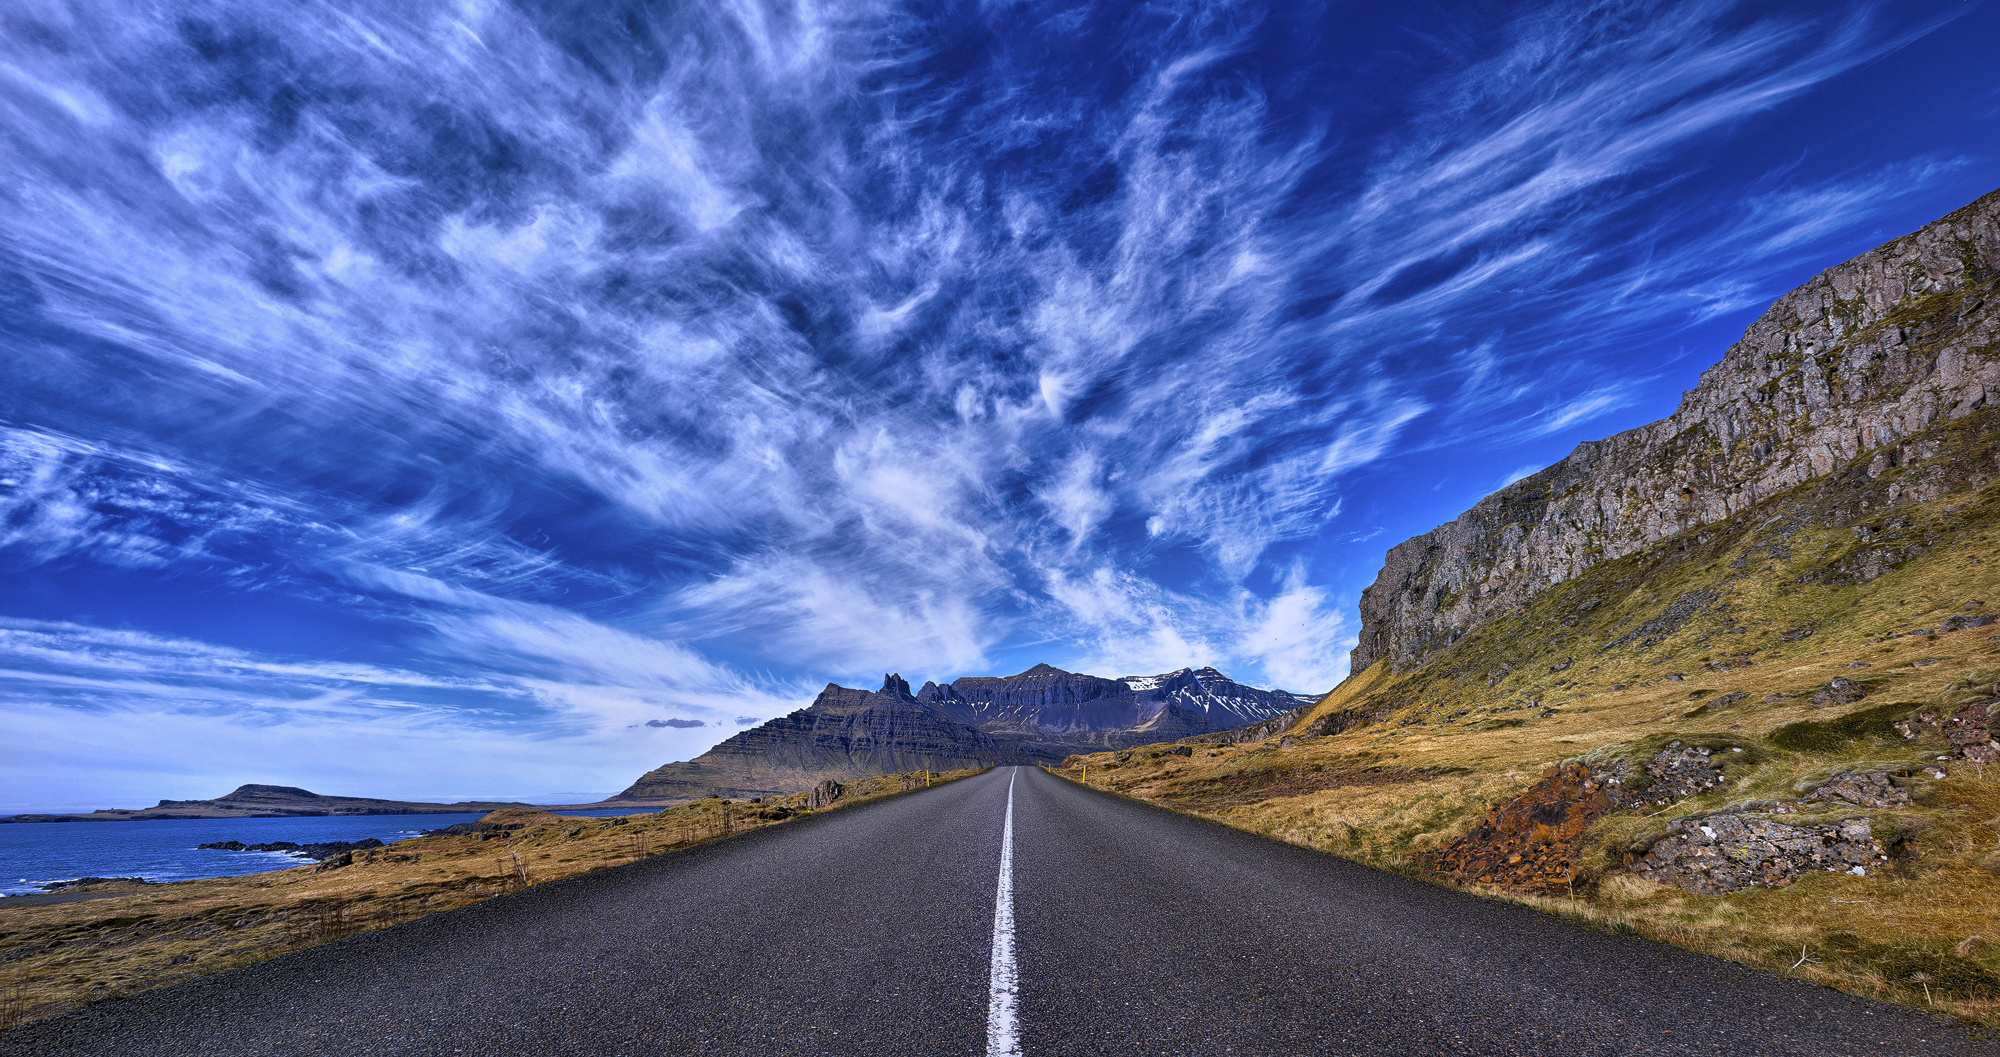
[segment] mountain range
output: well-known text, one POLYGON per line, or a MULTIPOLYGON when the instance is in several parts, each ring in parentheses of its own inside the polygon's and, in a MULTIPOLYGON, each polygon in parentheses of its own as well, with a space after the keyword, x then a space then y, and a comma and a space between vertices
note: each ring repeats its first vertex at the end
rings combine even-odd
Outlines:
POLYGON ((1311 704, 1318 697, 1242 686, 1212 668, 1183 669, 1161 675, 1106 678, 1041 665, 1006 677, 963 677, 943 685, 928 681, 914 694, 900 674, 886 674, 881 689, 871 692, 829 684, 809 706, 741 733, 690 761, 665 764, 641 777, 610 802, 673 800, 710 795, 745 797, 797 791, 823 781, 920 770, 943 770, 1006 764, 1054 764, 1074 753, 1127 747, 1248 726, 1311 704))

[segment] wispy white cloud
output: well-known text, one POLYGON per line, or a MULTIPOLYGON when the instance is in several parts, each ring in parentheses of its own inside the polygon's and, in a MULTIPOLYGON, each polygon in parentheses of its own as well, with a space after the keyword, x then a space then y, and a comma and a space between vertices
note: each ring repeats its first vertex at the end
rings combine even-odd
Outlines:
POLYGON ((83 619, 42 630, 41 681, 20 706, 186 710, 178 686, 253 716, 257 694, 294 703, 285 724, 455 724, 587 740, 636 729, 693 750, 740 714, 770 714, 830 674, 902 669, 961 675, 1027 652, 1119 675, 1207 663, 1299 690, 1325 689, 1353 636, 1328 570, 1381 543, 1341 521, 1356 477, 1428 452, 1492 451, 1621 425, 1654 380, 1639 367, 1607 379, 1626 347, 1755 305, 1903 195, 1956 173, 1956 157, 1740 178, 1726 193, 1688 194, 1690 152, 1908 40, 1879 7, 1759 15, 1733 3, 1563 2, 1468 25, 1376 96, 1335 107, 1257 64, 1297 11, 1248 5, 982 9, 980 32, 1010 42, 1116 24, 1109 52, 1074 66, 1041 44, 974 55, 949 25, 876 3, 654 6, 614 34, 517 6, 267 8, 209 0, 21 10, 0 36, 0 282, 9 360, 31 365, 0 399, 0 558, 54 577, 68 561, 196 578, 365 617, 389 666, 352 676, 191 648, 103 645, 83 619), (434 671, 462 681, 416 693, 388 675, 434 671), (676 708, 710 725, 672 733, 642 724, 676 708), (122 670, 156 654, 181 683, 122 670), (489 704, 447 708, 430 693, 488 695, 489 704), (1384 130, 1365 114, 1418 114, 1384 130))
POLYGON ((23 732, 66 728, 61 734, 14 740, 36 752, 11 755, 5 789, 21 804, 61 802, 80 807, 89 797, 219 795, 217 771, 359 795, 423 798, 568 793, 604 796, 669 753, 690 751, 716 739, 683 727, 636 737, 629 730, 651 719, 700 717, 718 727, 748 709, 766 718, 800 705, 810 689, 730 678, 680 652, 553 613, 544 624, 498 617, 460 629, 430 661, 431 671, 265 654, 192 640, 61 622, 0 620, 0 725, 23 732), (473 676, 451 674, 467 659, 481 660, 473 676), (511 648, 524 657, 495 665, 492 654, 511 648), (411 771, 411 752, 432 763, 411 771), (126 773, 106 785, 107 768, 126 773), (218 751, 235 762, 219 766, 218 751))

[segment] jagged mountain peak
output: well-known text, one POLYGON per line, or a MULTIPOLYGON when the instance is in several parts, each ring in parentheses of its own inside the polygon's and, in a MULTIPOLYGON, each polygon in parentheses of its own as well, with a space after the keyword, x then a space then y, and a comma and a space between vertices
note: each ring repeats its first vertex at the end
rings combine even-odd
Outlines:
POLYGON ((1252 689, 1235 681, 1212 666, 1203 666, 1198 668, 1186 667, 1155 675, 1121 677, 1119 681, 1140 692, 1162 689, 1172 689, 1184 687, 1196 687, 1204 691, 1221 684, 1244 689, 1252 689))
POLYGON ((941 769, 985 763, 1058 761, 1073 752, 1125 747, 1251 726, 1296 708, 1302 700, 1283 691, 1266 691, 1238 685, 1211 667, 1181 669, 1158 676, 1111 679, 1039 663, 1014 676, 966 676, 942 685, 928 680, 916 694, 899 673, 886 673, 877 692, 828 683, 810 706, 734 736, 691 762, 667 764, 643 777, 622 795, 629 798, 742 795, 807 787, 824 777, 853 777, 921 768, 941 769))

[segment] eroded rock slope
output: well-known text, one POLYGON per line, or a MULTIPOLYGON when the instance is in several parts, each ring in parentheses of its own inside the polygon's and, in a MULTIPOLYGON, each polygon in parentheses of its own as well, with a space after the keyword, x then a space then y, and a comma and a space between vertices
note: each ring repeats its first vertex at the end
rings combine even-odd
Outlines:
POLYGON ((1872 474, 1930 457, 1925 450, 1906 450, 1898 443, 1942 421, 1969 415, 2000 397, 2000 192, 1994 192, 1924 228, 1828 270, 1778 300, 1664 420, 1584 445, 1551 467, 1490 496, 1454 521, 1391 549, 1379 578, 1361 597, 1363 629, 1351 660, 1356 673, 1383 659, 1399 668, 1420 662, 1479 624, 1600 562, 1629 555, 1697 527, 1721 521, 1773 495, 1831 472, 1873 448, 1872 474))

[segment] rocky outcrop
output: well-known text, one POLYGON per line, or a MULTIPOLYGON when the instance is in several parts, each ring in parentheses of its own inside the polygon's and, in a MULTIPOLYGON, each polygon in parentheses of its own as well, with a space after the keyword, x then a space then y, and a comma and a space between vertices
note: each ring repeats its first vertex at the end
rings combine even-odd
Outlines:
POLYGON ((1815 692, 1811 700, 1815 708, 1829 707, 1850 704, 1860 700, 1866 696, 1865 691, 1856 683, 1845 678, 1836 677, 1815 692))
POLYGON ((103 877, 92 876, 79 878, 42 883, 36 886, 47 893, 86 891, 101 887, 115 887, 156 885, 164 883, 137 876, 119 877, 103 877))
POLYGON ((1580 761, 1547 768, 1541 780, 1518 796, 1494 809, 1473 829, 1453 843, 1434 864, 1437 870, 1464 882, 1543 891, 1564 888, 1575 880, 1581 840, 1589 825, 1624 803, 1616 769, 1597 769, 1580 761))
POLYGON ((1721 895, 1755 885, 1778 887, 1789 885, 1804 873, 1816 871, 1848 873, 1864 877, 1889 856, 1873 835, 1870 820, 1860 817, 1829 824, 1784 823, 1733 812, 1679 818, 1669 825, 1669 832, 1631 867, 1641 877, 1700 894, 1721 895))
POLYGON ((244 852, 272 852, 286 854, 298 858, 317 861, 358 850, 368 850, 383 847, 385 843, 375 838, 366 838, 356 842, 325 842, 301 844, 287 841, 283 841, 249 844, 233 840, 200 844, 198 849, 244 852))
POLYGON ((1906 807, 1912 805, 1912 798, 1907 790, 1895 785, 1890 774, 1885 771, 1842 772, 1808 793, 1802 800, 1811 803, 1876 808, 1906 807))
POLYGON ((829 779, 821 782, 808 792, 806 805, 809 810, 819 810, 830 806, 845 793, 845 786, 836 781, 829 779))
POLYGON ((1434 861, 1434 869, 1464 882, 1545 892, 1567 887, 1578 879, 1578 858, 1586 831, 1594 821, 1613 811, 1629 807, 1666 805, 1722 787, 1727 779, 1715 748, 1672 741, 1648 758, 1640 775, 1622 758, 1596 763, 1578 760, 1547 767, 1541 780, 1492 811, 1434 861))
POLYGON ((1937 712, 1919 711, 1907 720, 1895 722, 1892 726, 1904 740, 1914 740, 1927 734, 1941 735, 1946 745, 1956 757, 1981 763, 2000 763, 2000 729, 1996 729, 1996 722, 2000 722, 2000 696, 1962 703, 1952 714, 1941 719, 1937 712))
POLYGON ((1946 743, 1958 757, 1982 763, 2000 763, 2000 731, 1995 730, 1995 720, 2000 718, 2000 700, 1970 702, 1963 705, 1943 725, 1946 743))
POLYGON ((1725 777, 1710 748, 1703 746, 1684 746, 1677 739, 1648 761, 1645 769, 1648 781, 1644 789, 1628 794, 1628 802, 1654 805, 1664 805, 1714 789, 1724 784, 1725 777))
MULTIPOLYGON (((2000 398, 2000 191, 1925 227, 1827 271, 1777 301, 1703 377, 1670 418, 1579 447, 1556 465, 1499 491, 1453 522, 1391 549, 1383 570, 1361 598, 1362 631, 1351 661, 1356 673, 1379 661, 1406 668, 1450 645, 1473 627, 1602 561, 1629 555, 1698 526, 1708 525, 1874 451, 1869 475, 1930 457, 1925 441, 1901 442, 1941 420, 1964 416, 2000 398)), ((1889 501, 1927 501, 1938 484, 1916 482, 1889 501)))

